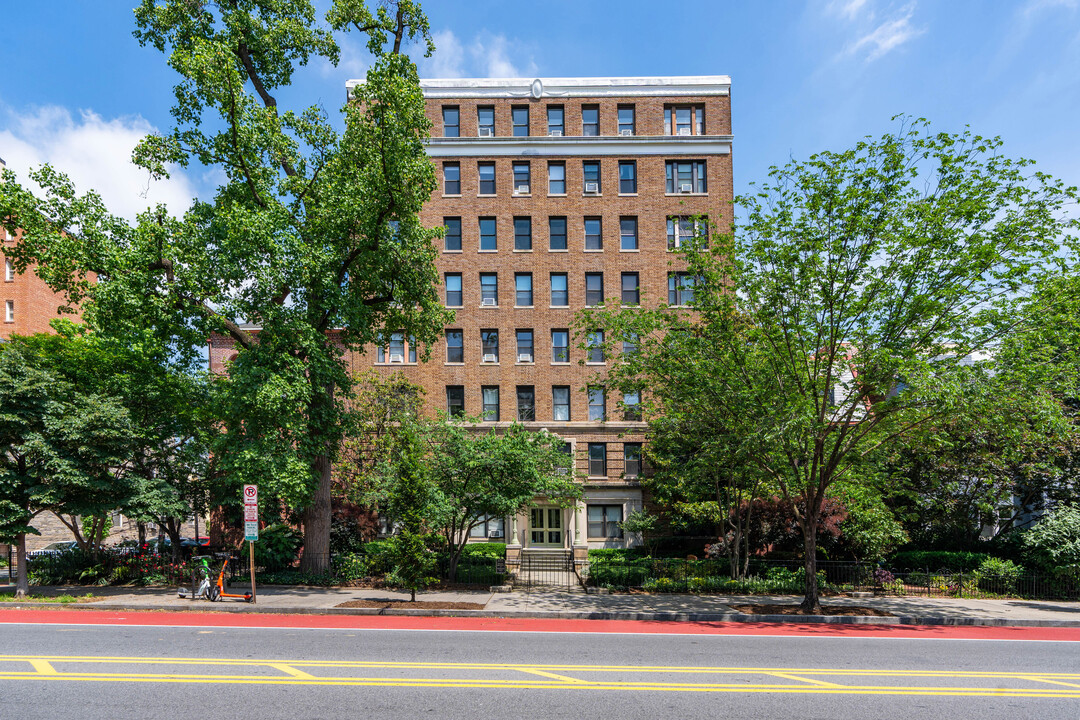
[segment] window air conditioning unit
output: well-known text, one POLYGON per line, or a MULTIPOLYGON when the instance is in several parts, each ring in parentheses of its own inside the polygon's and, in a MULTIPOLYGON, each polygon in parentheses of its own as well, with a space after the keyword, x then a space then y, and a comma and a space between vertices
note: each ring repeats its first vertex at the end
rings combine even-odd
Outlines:
POLYGON ((548 135, 552 137, 560 137, 563 135, 563 131, 559 129, 549 129, 548 135))
POLYGON ((496 306, 496 299, 488 297, 482 299, 482 306, 496 306))
POLYGON ((633 133, 632 129, 621 129, 620 132, 620 136, 631 136, 634 134, 633 133))
POLYGON ((404 361, 403 355, 399 354, 391 354, 389 360, 390 363, 403 363, 404 361))
POLYGON ((496 354, 489 354, 483 354, 482 362, 487 363, 493 363, 497 362, 496 354))
POLYGON ((530 190, 529 185, 518 185, 515 189, 515 194, 528 194, 530 190))
POLYGON ((492 128, 485 127, 481 127, 479 130, 479 137, 493 137, 494 133, 492 128))
POLYGON ((680 184, 679 189, 680 193, 692 193, 692 184, 688 183, 680 184))
POLYGON ((678 129, 678 135, 682 136, 686 136, 691 135, 691 129, 687 127, 683 127, 678 129))
POLYGON ((534 357, 530 354, 518 354, 517 361, 520 363, 532 362, 534 357))
POLYGON ((503 537, 503 533, 501 530, 493 529, 494 530, 489 530, 488 535, 489 538, 499 538, 503 537))
POLYGON ((599 190, 599 183, 595 182, 586 182, 584 188, 585 193, 590 194, 598 194, 599 190))

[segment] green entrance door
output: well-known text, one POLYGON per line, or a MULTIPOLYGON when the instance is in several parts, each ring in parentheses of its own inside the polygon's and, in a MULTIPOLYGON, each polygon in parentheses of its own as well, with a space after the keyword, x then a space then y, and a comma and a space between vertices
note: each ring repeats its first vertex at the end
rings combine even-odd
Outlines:
POLYGON ((563 512, 561 508, 551 507, 533 507, 530 512, 530 547, 537 547, 545 546, 552 547, 563 547, 562 516, 563 512))

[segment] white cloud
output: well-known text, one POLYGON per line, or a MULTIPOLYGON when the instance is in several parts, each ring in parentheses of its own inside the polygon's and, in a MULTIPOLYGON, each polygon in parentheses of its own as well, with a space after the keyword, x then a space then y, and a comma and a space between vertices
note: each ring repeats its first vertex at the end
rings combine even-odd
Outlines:
POLYGON ((364 79, 369 68, 369 54, 365 43, 351 35, 342 35, 336 38, 340 52, 338 64, 334 65, 324 58, 318 64, 318 71, 323 78, 339 77, 343 74, 350 79, 364 79))
POLYGON ((914 3, 906 6, 900 10, 901 14, 883 22, 873 29, 860 37, 845 50, 844 54, 855 55, 866 51, 866 61, 870 62, 881 57, 905 43, 924 33, 926 29, 913 26, 911 22, 915 9, 914 3))
POLYGON ((425 77, 440 78, 451 78, 464 76, 465 53, 462 46, 453 31, 448 29, 435 32, 431 35, 436 48, 432 56, 423 61, 425 77))
POLYGON ((1031 15, 1047 9, 1062 7, 1072 10, 1076 10, 1078 5, 1077 0, 1029 0, 1022 9, 1023 15, 1031 15))
POLYGON ((842 17, 851 21, 866 4, 867 0, 834 0, 828 4, 826 10, 831 13, 842 17))
POLYGON ((470 50, 470 54, 477 65, 484 68, 487 77, 509 78, 534 77, 538 71, 536 63, 530 58, 524 67, 519 69, 509 57, 509 42, 504 35, 494 35, 483 33, 474 40, 470 50))
POLYGON ((131 163, 131 153, 140 139, 156 129, 140 115, 107 120, 91 111, 81 111, 77 119, 64 107, 48 106, 23 115, 8 111, 5 120, 6 128, 0 131, 0 155, 23 182, 27 182, 27 172, 46 163, 67 174, 80 194, 92 189, 100 195, 110 212, 133 221, 137 213, 156 203, 165 203, 173 214, 179 214, 188 208, 196 192, 188 178, 171 167, 171 180, 151 181, 147 172, 131 163))
POLYGON ((504 35, 481 31, 466 46, 450 29, 433 32, 436 49, 432 57, 421 62, 420 69, 423 77, 443 78, 450 77, 487 77, 508 78, 533 77, 538 74, 538 66, 532 58, 510 57, 525 53, 518 40, 510 40, 504 35))

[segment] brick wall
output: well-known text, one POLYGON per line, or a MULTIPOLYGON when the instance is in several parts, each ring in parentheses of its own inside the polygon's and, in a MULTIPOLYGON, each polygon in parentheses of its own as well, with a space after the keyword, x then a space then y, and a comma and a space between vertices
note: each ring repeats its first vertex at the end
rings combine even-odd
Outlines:
POLYGON ((496 137, 511 136, 512 120, 512 107, 528 106, 529 110, 530 137, 548 136, 547 109, 549 105, 562 106, 564 110, 564 134, 569 137, 582 135, 582 105, 599 106, 600 136, 618 136, 617 109, 621 106, 634 106, 636 119, 635 136, 661 136, 665 134, 664 108, 679 105, 703 105, 705 114, 704 135, 731 135, 730 95, 648 97, 628 95, 624 97, 588 98, 574 97, 546 97, 538 99, 530 97, 496 98, 460 98, 429 100, 426 109, 426 115, 432 124, 431 136, 443 137, 442 107, 446 105, 459 107, 460 137, 479 137, 477 107, 490 106, 494 108, 496 137))
POLYGON ((27 335, 43 332, 52 332, 48 322, 58 317, 65 317, 78 320, 79 314, 60 313, 60 308, 65 307, 66 303, 64 296, 53 292, 31 269, 22 274, 16 274, 12 280, 7 280, 7 274, 5 249, 13 245, 14 239, 7 236, 6 232, 0 227, 0 293, 0 339, 8 339, 12 334, 27 335), (10 300, 13 304, 14 322, 7 322, 7 305, 10 300))

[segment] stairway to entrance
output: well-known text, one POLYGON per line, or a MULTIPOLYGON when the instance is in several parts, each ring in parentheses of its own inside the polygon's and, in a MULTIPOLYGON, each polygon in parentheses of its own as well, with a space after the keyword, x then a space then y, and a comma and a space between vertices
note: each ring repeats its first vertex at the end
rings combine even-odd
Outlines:
POLYGON ((585 592, 575 571, 572 551, 558 548, 548 549, 523 549, 521 556, 521 565, 513 587, 526 591, 534 591, 549 590, 565 592, 585 592))

